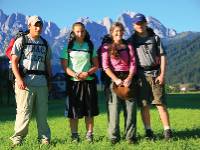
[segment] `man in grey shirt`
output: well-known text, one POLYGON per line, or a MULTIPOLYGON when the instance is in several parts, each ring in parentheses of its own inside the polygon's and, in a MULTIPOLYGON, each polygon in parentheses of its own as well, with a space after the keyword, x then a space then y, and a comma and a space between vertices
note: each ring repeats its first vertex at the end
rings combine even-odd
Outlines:
POLYGON ((129 42, 131 42, 136 51, 136 55, 138 75, 139 88, 138 103, 141 107, 141 112, 142 118, 146 131, 146 137, 150 139, 154 139, 153 132, 151 128, 149 108, 149 104, 152 104, 156 106, 159 112, 160 116, 164 129, 164 138, 167 140, 172 137, 172 132, 170 128, 169 114, 168 113, 165 96, 164 87, 164 78, 166 70, 166 54, 164 50, 159 37, 154 33, 152 29, 147 27, 147 20, 143 14, 135 14, 133 21, 133 25, 136 32, 130 37, 129 42))
POLYGON ((12 56, 12 69, 15 76, 15 91, 16 97, 17 111, 15 125, 15 131, 14 135, 10 138, 14 145, 18 145, 22 143, 23 138, 27 135, 28 131, 28 127, 31 117, 33 107, 35 107, 36 113, 36 119, 38 131, 38 137, 39 141, 43 144, 49 144, 50 138, 50 129, 47 122, 48 102, 48 82, 51 75, 50 62, 51 51, 46 41, 40 35, 42 31, 43 23, 41 18, 37 16, 32 16, 28 18, 28 22, 29 34, 22 36, 16 40, 13 46, 11 54, 12 56))

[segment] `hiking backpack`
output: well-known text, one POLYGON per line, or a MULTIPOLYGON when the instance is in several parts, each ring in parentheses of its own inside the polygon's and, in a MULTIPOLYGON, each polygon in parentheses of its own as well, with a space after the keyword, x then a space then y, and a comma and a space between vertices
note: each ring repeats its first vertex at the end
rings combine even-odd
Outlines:
MULTIPOLYGON (((23 32, 25 31, 20 31, 14 36, 16 37, 11 38, 11 39, 7 48, 5 52, 6 55, 9 59, 11 62, 11 54, 12 48, 14 44, 14 43, 18 38, 23 37, 22 44, 22 51, 25 47, 25 43, 24 45, 25 41, 25 34, 26 36, 29 32, 28 29, 27 31, 23 32)), ((21 59, 21 56, 20 57, 21 59)))
POLYGON ((105 43, 110 44, 112 43, 112 39, 110 35, 108 34, 107 34, 103 37, 102 38, 101 44, 97 50, 98 59, 99 65, 99 74, 101 82, 102 83, 105 85, 109 85, 107 84, 110 83, 110 79, 107 75, 103 70, 102 65, 102 48, 105 43))
MULTIPOLYGON (((33 43, 28 43, 27 35, 29 34, 29 30, 25 30, 27 31, 20 31, 12 38, 11 39, 7 48, 5 52, 5 53, 11 63, 12 56, 11 58, 11 53, 13 46, 15 42, 18 38, 22 37, 22 46, 20 55, 19 59, 19 63, 22 58, 23 53, 24 55, 24 49, 25 49, 27 45, 33 45, 33 43)), ((43 44, 46 48, 45 63, 45 73, 40 71, 34 70, 28 70, 19 66, 19 69, 20 75, 25 76, 27 74, 42 74, 49 75, 47 74, 46 57, 48 49, 48 45, 46 40, 40 36, 40 37, 43 42, 42 46, 43 44)), ((13 82, 14 83, 15 78, 14 74, 12 70, 11 64, 10 62, 9 73, 9 80, 13 82)))

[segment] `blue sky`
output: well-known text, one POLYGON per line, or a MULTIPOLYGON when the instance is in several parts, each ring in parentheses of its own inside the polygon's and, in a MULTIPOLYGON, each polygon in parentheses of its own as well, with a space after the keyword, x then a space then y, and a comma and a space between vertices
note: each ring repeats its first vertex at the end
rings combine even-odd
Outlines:
POLYGON ((147 16, 151 16, 157 19, 168 28, 172 28, 178 31, 176 32, 191 31, 200 31, 200 0, 136 0, 75 0, 21 0, 0 0, 0 8, 8 15, 17 12, 27 15, 37 15, 41 16, 44 20, 49 21, 55 22, 60 28, 65 27, 70 27, 72 23, 76 21, 80 17, 89 17, 90 20, 99 21, 108 16, 115 21, 119 15, 126 11, 130 11, 143 13, 147 16))

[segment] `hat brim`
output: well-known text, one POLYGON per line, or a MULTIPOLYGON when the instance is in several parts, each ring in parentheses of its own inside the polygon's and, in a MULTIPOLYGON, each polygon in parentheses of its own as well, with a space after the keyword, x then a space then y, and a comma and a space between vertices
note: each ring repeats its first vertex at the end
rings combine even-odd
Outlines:
POLYGON ((139 22, 146 22, 146 19, 141 18, 137 18, 133 20, 133 24, 135 24, 139 22))
POLYGON ((39 24, 43 25, 43 22, 39 20, 40 21, 36 21, 35 24, 37 23, 41 23, 39 24))

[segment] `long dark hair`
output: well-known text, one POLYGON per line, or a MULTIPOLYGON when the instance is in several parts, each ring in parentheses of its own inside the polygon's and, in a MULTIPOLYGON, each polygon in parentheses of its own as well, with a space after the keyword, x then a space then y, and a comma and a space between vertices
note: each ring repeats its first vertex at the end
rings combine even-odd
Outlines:
POLYGON ((72 26, 72 31, 70 33, 68 40, 68 49, 71 49, 73 46, 73 44, 76 39, 76 38, 75 34, 73 30, 75 26, 79 25, 80 26, 84 29, 85 33, 84 41, 88 43, 89 47, 94 47, 92 41, 90 40, 90 36, 88 31, 86 30, 85 25, 81 22, 75 22, 72 26))

